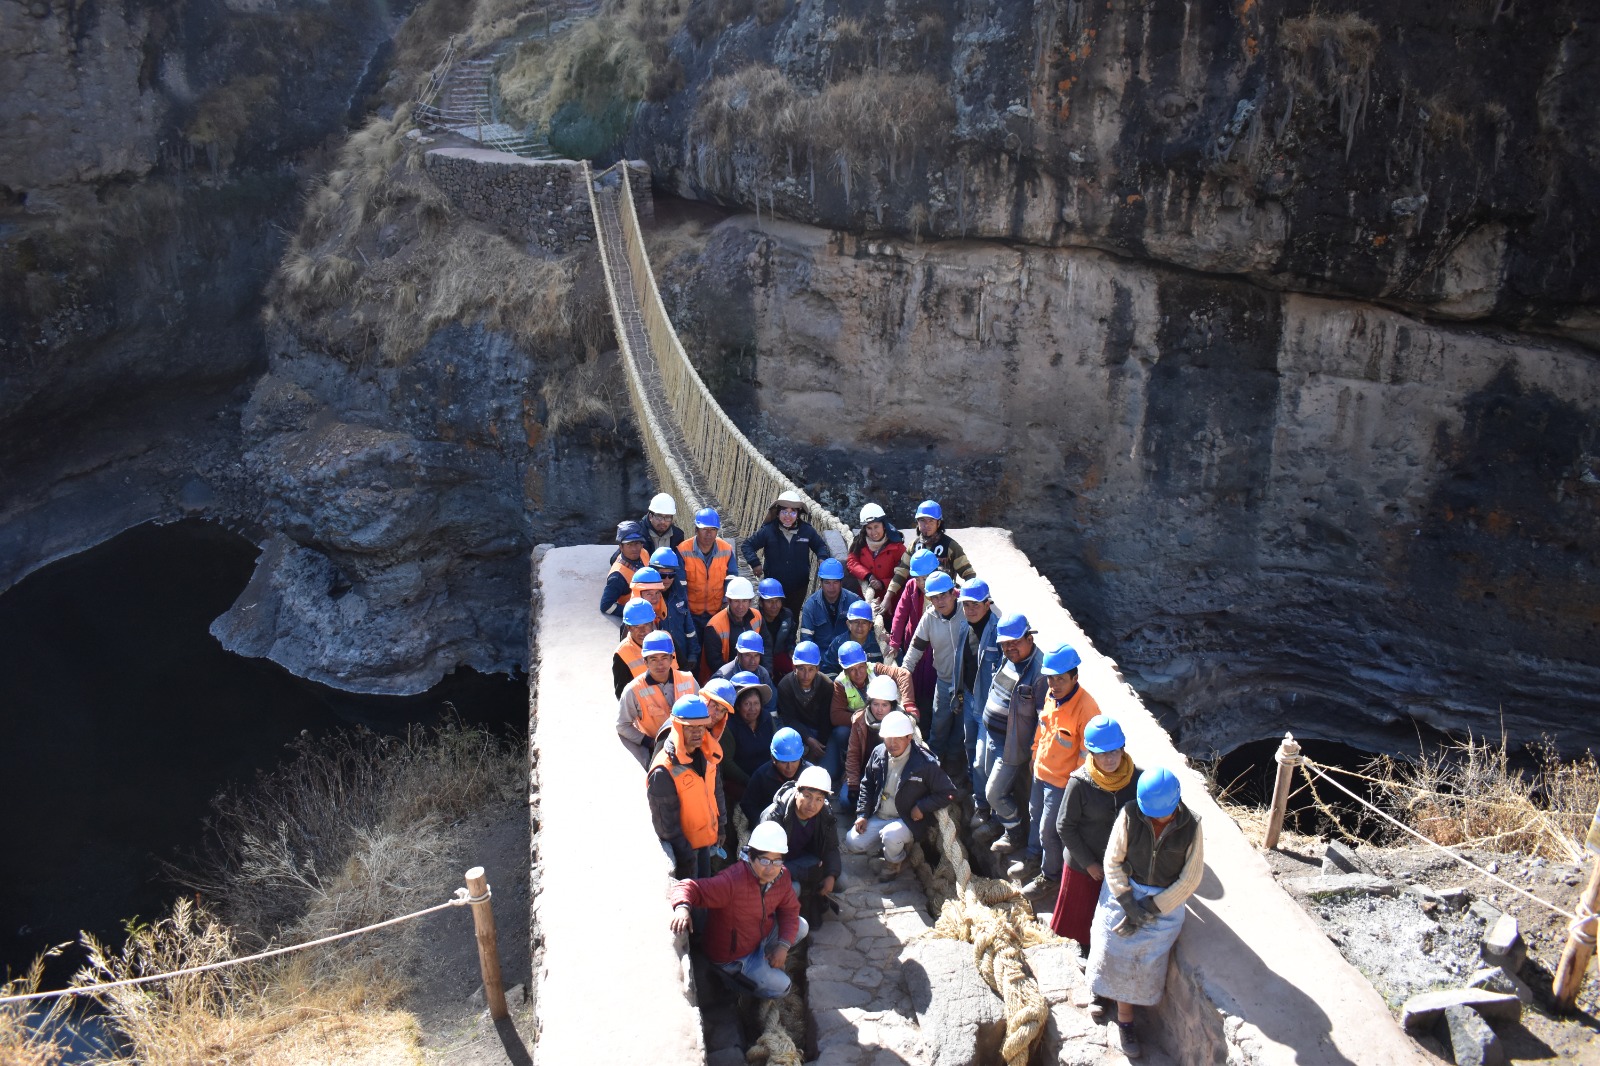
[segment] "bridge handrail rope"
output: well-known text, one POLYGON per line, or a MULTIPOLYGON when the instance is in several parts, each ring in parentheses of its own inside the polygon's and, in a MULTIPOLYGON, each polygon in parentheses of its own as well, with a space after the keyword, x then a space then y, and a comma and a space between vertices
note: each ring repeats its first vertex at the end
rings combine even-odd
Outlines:
MULTIPOLYGON (((836 533, 848 543, 853 531, 780 472, 735 425, 712 396, 691 363, 665 309, 644 244, 632 196, 626 162, 615 164, 620 180, 617 213, 639 317, 690 458, 706 475, 708 491, 716 497, 724 523, 749 534, 759 527, 780 491, 798 492, 819 531, 836 533)), ((944 898, 936 935, 972 943, 978 971, 1005 1002, 1007 1032, 1003 1052, 1007 1064, 1022 1066, 1044 1032, 1049 1007, 1024 962, 1023 947, 1056 940, 1032 915, 1031 907, 1010 882, 974 876, 948 809, 937 813, 941 855, 937 870, 929 871, 916 848, 914 863, 935 899, 944 898)), ((693 516, 684 514, 688 480, 656 439, 661 427, 648 403, 634 360, 649 353, 634 353, 612 272, 622 264, 613 263, 592 176, 585 162, 584 173, 629 386, 644 443, 656 476, 678 495, 680 522, 693 516)))
POLYGON ((193 975, 259 961, 320 946, 417 919, 449 908, 483 902, 489 897, 487 892, 481 897, 473 897, 463 888, 458 888, 450 900, 414 912, 369 925, 297 944, 271 949, 254 954, 156 974, 61 989, 0 997, 0 1006, 64 997, 92 995, 119 988, 138 986, 164 980, 193 975))

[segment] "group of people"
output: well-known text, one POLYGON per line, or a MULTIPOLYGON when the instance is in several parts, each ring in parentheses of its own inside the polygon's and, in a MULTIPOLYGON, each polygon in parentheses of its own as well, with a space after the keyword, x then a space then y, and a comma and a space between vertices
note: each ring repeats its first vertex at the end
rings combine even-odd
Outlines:
POLYGON ((827 911, 841 874, 840 851, 883 855, 879 881, 898 878, 913 848, 931 839, 938 810, 959 805, 974 848, 987 849, 1029 899, 1055 899, 1051 928, 1088 949, 1088 974, 1099 1004, 1115 1003, 1118 1042, 1130 1057, 1139 1053, 1132 1008, 1160 1001, 1169 950, 1203 870, 1201 833, 1170 769, 1138 769, 1125 749, 1123 730, 1079 683, 1080 654, 1069 644, 1042 645, 1023 613, 1001 611, 931 500, 918 505, 911 543, 875 503, 861 509, 860 528, 840 561, 810 522, 799 493, 784 492, 740 551, 755 581, 741 575, 715 509, 698 510, 692 537, 675 526, 676 501, 659 493, 641 520, 623 522, 599 607, 621 625, 613 660, 618 733, 643 765, 653 825, 674 867, 674 929, 696 928, 702 953, 734 988, 763 997, 787 992, 786 954, 827 911), (741 857, 730 811, 737 805, 752 828, 741 857))

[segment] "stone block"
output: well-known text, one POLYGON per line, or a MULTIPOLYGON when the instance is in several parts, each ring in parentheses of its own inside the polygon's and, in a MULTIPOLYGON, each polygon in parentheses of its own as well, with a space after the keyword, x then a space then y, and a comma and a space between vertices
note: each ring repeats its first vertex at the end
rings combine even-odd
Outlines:
POLYGON ((1479 989, 1457 989, 1422 993, 1406 1001, 1401 1012, 1401 1025, 1409 1032, 1418 1033, 1433 1027, 1443 1015, 1446 1008, 1454 1006, 1465 1006, 1474 1009, 1487 1020, 1495 1023, 1514 1024, 1520 1020, 1522 1004, 1516 996, 1479 989))
POLYGON ((1293 878, 1284 881, 1285 888, 1292 894, 1317 899, 1346 894, 1394 896, 1397 892, 1395 885, 1386 879, 1369 874, 1349 873, 1340 875, 1293 878))
POLYGON ((999 996, 979 977, 969 945, 953 941, 929 940, 908 944, 900 956, 906 985, 933 1066, 996 1061, 1005 1036, 1004 1006, 999 996))
POLYGON ((1485 962, 1492 966, 1498 966, 1509 974, 1515 974, 1519 972, 1526 958, 1527 949, 1520 932, 1517 920, 1512 914, 1502 914, 1489 928, 1482 940, 1481 953, 1485 962))
POLYGON ((1443 1023, 1456 1066, 1503 1066, 1508 1060, 1497 1035, 1480 1014, 1469 1006, 1452 1006, 1445 1009, 1443 1023))
POLYGON ((1072 1001, 1073 990, 1083 985, 1084 979, 1078 964, 1075 950, 1066 944, 1038 945, 1025 949, 1024 953, 1029 969, 1033 974, 1046 1001, 1053 1005, 1072 1001))
POLYGON ((841 923, 827 923, 818 928, 813 929, 809 935, 810 941, 813 945, 827 947, 848 947, 854 944, 855 938, 851 930, 841 923))
POLYGON ((812 1002, 811 1012, 819 1043, 827 1036, 844 1031, 854 1034, 856 1028, 865 1013, 861 1008, 820 1009, 812 1002))
POLYGON ((1371 873, 1370 867, 1362 861, 1353 849, 1338 841, 1330 841, 1325 848, 1322 865, 1322 873, 1328 876, 1352 873, 1371 873))
POLYGON ((813 967, 821 966, 835 967, 842 971, 855 971, 865 960, 853 943, 840 946, 821 946, 814 944, 809 948, 808 964, 813 967))
POLYGON ((911 907, 897 909, 885 914, 882 919, 884 925, 892 935, 901 941, 907 941, 931 928, 932 922, 920 908, 911 907))
POLYGON ((814 1066, 859 1066, 862 1062, 863 1050, 852 1043, 836 1043, 820 1050, 819 1056, 814 1062, 814 1066))
POLYGON ((1526 1005, 1532 1005, 1534 996, 1532 989, 1517 976, 1509 973, 1497 966, 1477 970, 1469 979, 1467 983, 1469 988, 1477 988, 1500 993, 1514 995, 1526 1005))
POLYGON ((822 980, 809 982, 809 1002, 813 1010, 825 1010, 864 1006, 871 998, 869 993, 853 985, 837 981, 822 980))
POLYGON ((1475 899, 1470 903, 1469 912, 1482 921, 1487 928, 1492 928, 1502 915, 1501 911, 1486 901, 1479 899, 1475 899))

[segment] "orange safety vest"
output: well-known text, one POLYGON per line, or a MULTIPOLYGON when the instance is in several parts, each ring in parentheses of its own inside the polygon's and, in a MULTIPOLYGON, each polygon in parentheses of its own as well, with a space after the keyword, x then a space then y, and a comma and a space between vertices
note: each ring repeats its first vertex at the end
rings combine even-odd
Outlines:
POLYGON ((614 654, 624 662, 631 672, 632 677, 636 678, 645 672, 646 668, 644 654, 641 646, 628 637, 623 639, 616 648, 614 654))
POLYGON ((648 675, 642 672, 629 682, 628 687, 634 690, 636 704, 640 713, 638 728, 647 738, 653 739, 669 719, 672 705, 680 696, 698 693, 698 686, 692 674, 674 669, 671 679, 663 685, 652 684, 648 675))
POLYGON ((635 572, 645 564, 645 558, 642 552, 639 562, 630 562, 624 557, 619 554, 616 560, 614 560, 608 573, 621 573, 627 581, 631 590, 632 580, 635 572))
POLYGON ((679 544, 677 550, 682 568, 681 578, 686 584, 690 612, 696 615, 710 615, 721 609, 725 598, 724 591, 730 569, 733 565, 733 550, 731 544, 720 538, 716 540, 709 563, 695 553, 695 540, 692 536, 679 544))
POLYGON ((1058 704, 1053 696, 1048 697, 1039 718, 1034 747, 1033 772, 1035 777, 1055 787, 1065 787, 1071 774, 1083 765, 1086 755, 1082 742, 1083 731, 1088 722, 1100 713, 1097 703, 1080 684, 1064 704, 1058 704))
POLYGON ((702 744, 706 763, 706 772, 704 778, 688 764, 682 763, 670 756, 664 745, 651 764, 651 770, 662 767, 668 768, 678 794, 680 825, 684 836, 692 848, 705 848, 716 844, 720 836, 719 813, 716 801, 715 781, 721 750, 702 744))
MULTIPOLYGON (((715 614, 709 622, 709 627, 720 637, 722 652, 722 661, 725 663, 731 660, 735 643, 732 636, 732 620, 728 610, 724 608, 715 614)), ((747 624, 747 629, 759 633, 762 629, 762 617, 753 605, 748 616, 754 624, 747 624)))

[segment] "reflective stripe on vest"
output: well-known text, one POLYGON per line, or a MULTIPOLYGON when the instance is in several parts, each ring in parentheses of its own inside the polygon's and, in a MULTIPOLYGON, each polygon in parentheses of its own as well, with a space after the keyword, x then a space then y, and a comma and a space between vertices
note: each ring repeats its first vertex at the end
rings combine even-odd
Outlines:
POLYGON ((705 848, 716 844, 720 836, 719 815, 715 795, 715 782, 718 758, 710 751, 705 752, 706 772, 704 778, 689 765, 680 763, 663 748, 652 763, 652 769, 663 766, 668 769, 678 794, 680 826, 684 836, 692 848, 705 848))
POLYGON ((692 675, 675 669, 669 682, 662 685, 652 683, 647 674, 641 674, 628 684, 634 689, 636 704, 640 713, 638 728, 647 738, 653 739, 670 717, 671 708, 676 699, 683 695, 696 693, 699 689, 692 675))
POLYGON ((682 569, 682 579, 686 585, 690 610, 694 615, 711 615, 722 608, 726 582, 733 560, 732 545, 718 537, 714 545, 709 563, 695 552, 695 539, 691 537, 679 544, 677 549, 682 569))
POLYGON ((617 657, 621 658, 631 672, 632 677, 636 678, 645 672, 646 666, 642 648, 630 638, 626 638, 619 643, 614 653, 617 657))
POLYGON ((866 701, 864 693, 856 689, 842 671, 838 678, 838 683, 843 686, 847 699, 848 707, 851 715, 865 707, 866 701))
MULTIPOLYGON (((731 661, 734 648, 732 636, 732 619, 726 608, 713 615, 708 627, 717 634, 721 642, 723 663, 731 661)), ((759 613, 752 608, 748 616, 747 630, 759 633, 762 631, 762 619, 759 613)))

